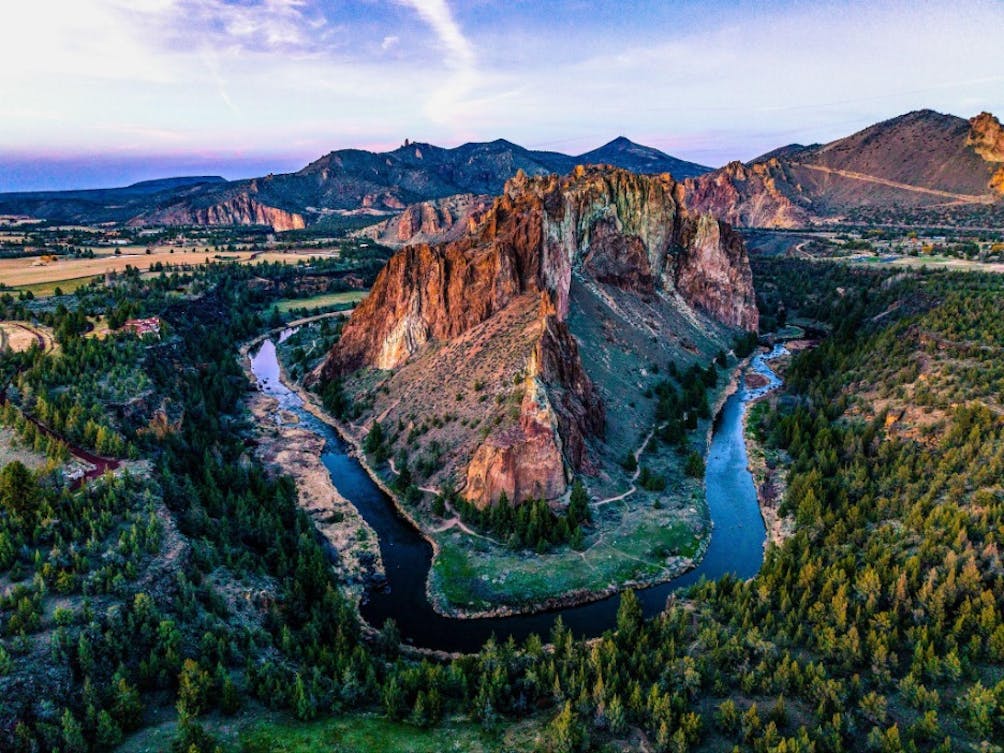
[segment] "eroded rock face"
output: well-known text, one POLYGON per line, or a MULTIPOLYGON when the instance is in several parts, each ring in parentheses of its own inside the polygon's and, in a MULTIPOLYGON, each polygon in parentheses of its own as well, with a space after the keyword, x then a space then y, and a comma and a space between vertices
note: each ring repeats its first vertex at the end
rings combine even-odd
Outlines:
POLYGON ((1004 127, 996 117, 988 112, 983 112, 970 119, 970 131, 967 141, 967 145, 972 145, 977 153, 986 160, 990 162, 1004 162, 1004 127))
POLYGON ((782 163, 775 157, 763 162, 747 165, 737 161, 728 164, 720 170, 685 181, 686 204, 697 211, 709 213, 736 227, 762 227, 791 228, 804 226, 809 218, 809 213, 785 194, 777 184, 789 185, 782 163))
POLYGON ((758 319, 745 245, 729 226, 687 209, 685 190, 668 175, 640 176, 616 168, 578 168, 570 175, 529 178, 520 172, 470 233, 455 241, 435 246, 423 244, 404 247, 388 262, 365 301, 354 311, 338 343, 313 378, 325 380, 348 375, 365 366, 394 371, 432 343, 451 342, 534 294, 540 300, 526 358, 518 418, 492 427, 471 456, 463 472, 465 496, 480 505, 492 504, 503 493, 516 504, 530 497, 552 499, 564 493, 570 471, 590 470, 589 441, 603 436, 605 417, 602 403, 582 364, 577 343, 567 326, 573 277, 583 284, 616 289, 646 299, 680 301, 731 327, 756 330, 758 319))
POLYGON ((519 424, 492 432, 478 448, 468 466, 464 496, 482 507, 498 502, 504 492, 506 499, 517 503, 531 498, 552 499, 564 494, 567 482, 565 465, 555 413, 550 404, 546 389, 534 381, 524 396, 519 424))
POLYGON ((709 215, 701 215, 695 224, 688 226, 687 233, 691 233, 678 258, 676 268, 676 287, 686 300, 701 301, 705 309, 716 312, 720 320, 754 332, 759 324, 756 308, 750 308, 744 299, 735 295, 735 290, 753 290, 753 284, 744 244, 740 236, 730 226, 718 222, 709 215))
POLYGON ((991 179, 990 185, 991 189, 1004 196, 1004 166, 1002 166, 994 174, 991 179))
POLYGON ((440 199, 418 203, 406 207, 403 213, 357 232, 358 237, 367 237, 393 248, 420 243, 433 244, 456 240, 471 231, 492 205, 492 198, 484 195, 461 194, 440 199))
POLYGON ((641 176, 615 168, 578 168, 571 176, 528 178, 522 173, 507 184, 506 190, 472 232, 460 240, 435 247, 424 244, 406 247, 393 256, 377 279, 370 295, 355 311, 321 373, 327 379, 366 366, 392 370, 430 340, 452 338, 490 317, 523 292, 548 291, 560 320, 566 316, 573 267, 602 282, 641 292, 678 290, 686 301, 726 324, 755 331, 758 317, 745 248, 737 235, 712 218, 703 219, 682 207, 675 193, 686 202, 688 193, 668 175, 641 176), (687 285, 676 288, 681 278, 687 285))
POLYGON ((144 222, 169 225, 267 225, 277 232, 306 228, 306 224, 303 215, 263 204, 246 192, 224 201, 207 207, 198 208, 179 205, 147 217, 141 218, 144 222))
POLYGON ((528 360, 518 424, 491 432, 477 449, 467 469, 464 495, 482 507, 497 502, 504 491, 507 499, 517 502, 530 498, 554 499, 565 492, 569 467, 579 470, 588 469, 587 436, 602 436, 604 425, 604 409, 591 381, 582 367, 577 345, 564 322, 558 319, 549 293, 542 293, 540 310, 540 334, 528 360))

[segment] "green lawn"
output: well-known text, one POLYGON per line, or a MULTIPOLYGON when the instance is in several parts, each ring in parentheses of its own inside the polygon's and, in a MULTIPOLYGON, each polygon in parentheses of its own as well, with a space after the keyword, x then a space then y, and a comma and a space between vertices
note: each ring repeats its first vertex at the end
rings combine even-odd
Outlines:
POLYGON ((93 280, 102 279, 104 275, 90 276, 76 278, 52 281, 16 286, 13 291, 29 291, 36 297, 46 297, 54 295, 58 286, 63 294, 72 294, 78 288, 88 284, 93 280))
MULTIPOLYGON (((214 714, 200 719, 200 723, 220 742, 223 753, 368 753, 378 751, 382 753, 494 753, 498 751, 527 752, 535 750, 541 721, 533 719, 509 725, 502 731, 485 731, 479 724, 460 717, 444 720, 434 728, 424 729, 406 723, 391 721, 379 714, 359 712, 307 722, 297 721, 287 714, 261 709, 247 709, 236 717, 220 717, 214 714)), ((118 749, 118 753, 140 753, 169 750, 177 731, 177 720, 168 711, 165 718, 129 736, 118 749)))
POLYGON ((447 722, 433 729, 423 729, 372 715, 355 715, 308 723, 288 722, 256 725, 240 735, 242 753, 328 753, 334 751, 341 753, 362 753, 372 751, 387 753, 444 753, 451 751, 478 753, 498 749, 498 742, 478 725, 467 722, 447 722))
POLYGON ((353 290, 347 291, 322 294, 306 298, 283 299, 275 303, 275 308, 281 313, 287 313, 294 309, 303 309, 314 310, 333 306, 355 304, 359 302, 368 294, 369 290, 353 290))

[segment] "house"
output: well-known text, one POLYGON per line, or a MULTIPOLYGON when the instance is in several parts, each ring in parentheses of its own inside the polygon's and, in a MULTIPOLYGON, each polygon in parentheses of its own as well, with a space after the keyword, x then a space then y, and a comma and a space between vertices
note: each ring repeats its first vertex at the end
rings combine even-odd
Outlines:
POLYGON ((159 317, 152 317, 142 319, 130 319, 125 322, 123 326, 123 330, 132 332, 141 337, 147 334, 160 335, 161 323, 159 317))

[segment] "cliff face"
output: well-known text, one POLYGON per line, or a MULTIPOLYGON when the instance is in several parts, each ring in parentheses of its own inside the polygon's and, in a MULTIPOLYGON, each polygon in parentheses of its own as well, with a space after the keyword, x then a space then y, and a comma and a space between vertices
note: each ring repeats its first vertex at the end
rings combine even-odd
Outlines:
POLYGON ((392 258, 377 279, 371 293, 350 318, 339 343, 323 367, 322 376, 329 378, 367 366, 392 370, 429 341, 453 338, 494 314, 523 292, 548 291, 560 320, 566 318, 573 268, 598 281, 642 293, 678 290, 686 301, 728 325, 755 331, 759 319, 745 249, 737 235, 716 220, 692 214, 674 194, 688 201, 685 190, 669 176, 641 176, 615 168, 579 168, 570 176, 529 179, 523 173, 514 178, 471 234, 457 241, 434 247, 424 244, 404 248, 392 258))
POLYGON ((669 176, 640 176, 615 168, 578 168, 567 177, 548 176, 531 179, 519 173, 468 236, 437 246, 422 244, 402 248, 380 273, 371 292, 346 324, 340 340, 314 378, 325 380, 350 375, 363 367, 390 370, 416 379, 415 354, 451 350, 470 354, 472 350, 505 363, 523 359, 514 381, 521 385, 521 400, 484 435, 468 460, 458 465, 466 496, 482 505, 492 503, 503 492, 516 503, 530 497, 555 498, 564 492, 570 471, 591 468, 590 442, 603 437, 606 419, 603 404, 585 367, 568 323, 574 285, 600 296, 625 296, 625 302, 657 308, 683 305, 729 327, 756 330, 758 320, 745 246, 731 228, 708 216, 693 213, 683 202, 687 192, 669 176))
POLYGON ((709 213, 736 227, 761 227, 790 228, 803 226, 809 218, 809 213, 780 189, 779 184, 788 188, 790 181, 780 160, 776 157, 748 166, 735 161, 713 173, 685 181, 686 202, 696 210, 709 213))
POLYGON ((588 464, 586 442, 587 436, 601 436, 604 428, 604 409, 591 381, 582 368, 577 346, 564 323, 557 319, 549 294, 543 293, 540 301, 541 333, 528 360, 518 423, 488 436, 475 452, 466 472, 465 497, 484 505, 498 500, 503 492, 509 500, 517 502, 530 498, 554 499, 564 493, 566 485, 566 461, 572 468, 580 469, 588 464))
POLYGON ((355 233, 360 237, 367 237, 392 248, 419 243, 433 244, 456 240, 471 231, 492 205, 492 198, 484 195, 461 194, 454 196, 409 205, 398 215, 355 233))
POLYGON ((247 193, 239 193, 233 197, 212 205, 204 207, 177 205, 156 213, 138 218, 133 224, 196 225, 267 225, 277 232, 306 228, 306 223, 302 215, 264 204, 247 193))
POLYGON ((1004 162, 1004 127, 996 117, 987 112, 983 112, 969 120, 970 126, 970 132, 967 138, 967 144, 973 146, 976 152, 988 162, 1004 162))
POLYGON ((706 310, 714 312, 718 319, 750 331, 756 331, 758 324, 758 312, 745 297, 735 295, 737 291, 753 291, 752 275, 748 262, 745 246, 740 236, 728 225, 718 222, 709 215, 701 215, 696 224, 688 226, 686 240, 678 257, 675 269, 675 286, 687 301, 699 301, 706 310))

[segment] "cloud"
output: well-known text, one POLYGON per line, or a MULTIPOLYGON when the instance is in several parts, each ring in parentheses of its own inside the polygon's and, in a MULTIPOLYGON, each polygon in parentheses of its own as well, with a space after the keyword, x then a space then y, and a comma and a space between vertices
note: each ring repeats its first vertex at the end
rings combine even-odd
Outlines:
POLYGON ((398 45, 401 37, 394 35, 384 37, 381 43, 381 50, 386 51, 390 50, 398 45))
POLYGON ((399 4, 412 8, 428 24, 435 34, 444 53, 444 62, 451 71, 449 78, 433 92, 426 103, 425 112, 428 117, 439 124, 455 120, 466 104, 466 100, 482 80, 477 64, 477 57, 473 46, 464 34, 456 20, 446 0, 394 0, 399 4))
POLYGON ((475 56, 473 47, 462 32, 445 0, 397 0, 398 3, 408 6, 414 9, 419 15, 434 31, 447 54, 447 61, 453 66, 459 68, 475 66, 475 56))

